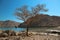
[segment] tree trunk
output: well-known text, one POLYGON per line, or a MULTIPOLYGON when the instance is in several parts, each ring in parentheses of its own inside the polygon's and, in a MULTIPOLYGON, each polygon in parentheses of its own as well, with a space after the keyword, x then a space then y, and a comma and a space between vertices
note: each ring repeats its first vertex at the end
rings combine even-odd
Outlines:
POLYGON ((26 34, 28 37, 28 27, 27 25, 26 34))

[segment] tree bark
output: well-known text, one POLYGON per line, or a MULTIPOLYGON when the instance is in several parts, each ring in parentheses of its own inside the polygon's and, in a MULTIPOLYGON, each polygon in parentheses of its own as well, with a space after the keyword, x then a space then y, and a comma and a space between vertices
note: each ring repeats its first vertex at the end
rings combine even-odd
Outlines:
POLYGON ((28 27, 27 25, 26 34, 28 37, 28 27))

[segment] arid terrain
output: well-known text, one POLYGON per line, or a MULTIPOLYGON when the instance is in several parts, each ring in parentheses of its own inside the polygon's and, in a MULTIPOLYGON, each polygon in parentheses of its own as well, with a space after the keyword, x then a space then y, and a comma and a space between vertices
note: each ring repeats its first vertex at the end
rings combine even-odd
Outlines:
POLYGON ((52 34, 40 32, 29 32, 29 36, 27 36, 26 37, 25 32, 18 32, 8 31, 10 32, 4 31, 6 33, 2 33, 0 30, 0 34, 1 34, 1 33, 5 35, 0 35, 0 39, 1 40, 60 40, 60 35, 56 34, 52 34), (8 34, 7 35, 7 33, 8 33, 8 34))
POLYGON ((29 37, 25 36, 26 37, 19 36, 12 36, 8 37, 0 38, 0 40, 60 40, 60 36, 54 36, 42 35, 33 35, 29 37))

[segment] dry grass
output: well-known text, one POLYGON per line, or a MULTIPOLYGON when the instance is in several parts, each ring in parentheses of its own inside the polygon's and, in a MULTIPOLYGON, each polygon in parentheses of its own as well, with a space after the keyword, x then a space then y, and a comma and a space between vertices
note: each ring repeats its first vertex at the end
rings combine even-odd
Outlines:
POLYGON ((22 35, 18 36, 14 36, 4 37, 0 38, 0 40, 60 40, 60 36, 55 36, 49 35, 39 34, 38 32, 38 34, 34 32, 29 32, 29 36, 23 35, 23 32, 22 35))

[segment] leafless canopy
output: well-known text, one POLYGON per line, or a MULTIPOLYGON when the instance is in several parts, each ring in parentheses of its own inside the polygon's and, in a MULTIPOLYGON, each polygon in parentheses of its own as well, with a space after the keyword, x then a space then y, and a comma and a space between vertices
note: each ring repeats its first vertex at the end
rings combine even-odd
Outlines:
MULTIPOLYGON (((15 15, 16 15, 18 19, 25 21, 24 22, 28 20, 26 19, 30 19, 28 18, 35 16, 41 12, 46 12, 48 10, 46 10, 44 5, 42 5, 38 4, 36 7, 32 7, 31 12, 26 5, 21 7, 22 8, 17 8, 16 11, 15 15)), ((26 35, 28 36, 28 25, 27 27, 26 31, 26 35)), ((29 23, 28 21, 28 24, 26 25, 30 24, 29 23)))
POLYGON ((16 15, 18 19, 25 21, 27 21, 28 18, 29 20, 29 18, 38 14, 41 12, 46 12, 47 10, 45 7, 45 5, 41 5, 39 4, 36 6, 31 8, 31 12, 28 8, 28 6, 25 6, 27 5, 20 7, 22 8, 17 8, 16 11, 15 15, 16 15))

